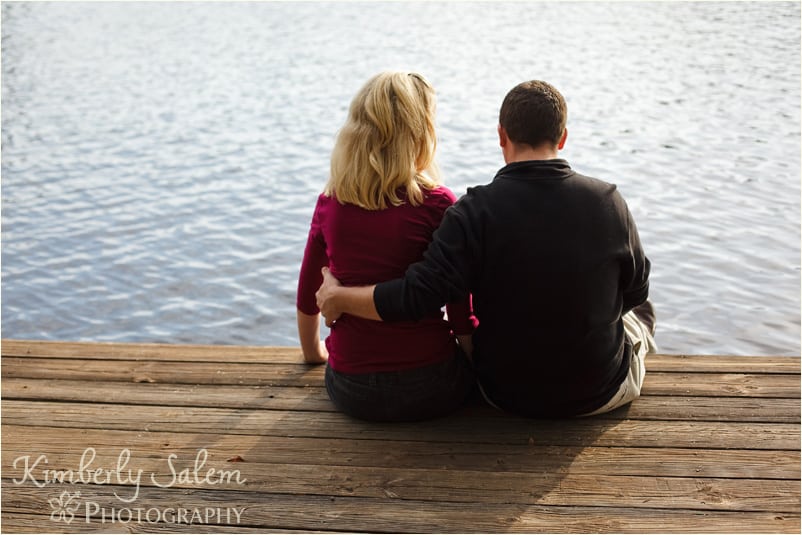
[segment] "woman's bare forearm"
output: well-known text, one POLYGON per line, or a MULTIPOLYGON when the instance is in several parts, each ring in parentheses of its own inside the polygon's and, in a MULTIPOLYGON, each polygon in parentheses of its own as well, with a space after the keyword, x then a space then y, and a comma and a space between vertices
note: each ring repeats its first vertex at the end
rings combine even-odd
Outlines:
POLYGON ((320 314, 309 315, 297 310, 297 319, 299 338, 304 359, 307 363, 314 364, 321 364, 327 361, 328 354, 324 344, 320 341, 320 314))

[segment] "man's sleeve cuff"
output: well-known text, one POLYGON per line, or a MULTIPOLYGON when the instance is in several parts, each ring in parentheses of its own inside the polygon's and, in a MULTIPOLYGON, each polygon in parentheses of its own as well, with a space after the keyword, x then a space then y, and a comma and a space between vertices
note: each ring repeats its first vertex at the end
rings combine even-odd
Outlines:
POLYGON ((403 298, 403 279, 397 279, 385 282, 376 285, 373 295, 374 305, 377 312, 383 321, 397 321, 406 319, 404 315, 403 298))

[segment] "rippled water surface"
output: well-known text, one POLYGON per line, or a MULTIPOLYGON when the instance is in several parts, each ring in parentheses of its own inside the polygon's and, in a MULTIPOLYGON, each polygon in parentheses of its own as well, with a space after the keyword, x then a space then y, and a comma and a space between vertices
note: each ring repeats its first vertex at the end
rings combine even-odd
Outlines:
POLYGON ((569 108, 569 141, 563 154, 575 169, 618 184, 635 217, 653 267, 652 294, 659 316, 658 344, 664 352, 755 354, 800 354, 800 8, 798 3, 381 3, 2 3, 2 337, 44 339, 296 345, 294 300, 298 269, 314 202, 327 177, 329 151, 352 96, 369 76, 388 67, 425 73, 438 91, 439 161, 447 184, 459 195, 472 185, 488 182, 503 163, 495 136, 498 107, 506 91, 524 79, 550 80, 565 94, 569 108))

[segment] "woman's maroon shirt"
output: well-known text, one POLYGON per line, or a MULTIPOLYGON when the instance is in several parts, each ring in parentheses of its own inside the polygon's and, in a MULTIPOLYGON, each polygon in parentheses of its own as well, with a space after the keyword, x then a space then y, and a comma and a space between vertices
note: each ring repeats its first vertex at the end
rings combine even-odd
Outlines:
MULTIPOLYGON (((341 204, 333 197, 319 195, 313 217, 299 277, 297 307, 303 313, 313 315, 319 312, 314 295, 322 282, 321 267, 328 266, 334 276, 347 286, 370 285, 403 276, 408 266, 421 259, 446 210, 457 199, 450 190, 441 186, 427 192, 423 204, 413 207, 409 202, 380 210, 368 210, 349 204, 341 204)), ((448 322, 441 314, 416 321, 381 322, 344 315, 335 323, 326 342, 329 353, 329 365, 338 372, 355 374, 405 370, 440 362, 453 356, 456 348, 454 334, 470 334, 475 323, 468 299, 461 303, 447 306, 448 322)))

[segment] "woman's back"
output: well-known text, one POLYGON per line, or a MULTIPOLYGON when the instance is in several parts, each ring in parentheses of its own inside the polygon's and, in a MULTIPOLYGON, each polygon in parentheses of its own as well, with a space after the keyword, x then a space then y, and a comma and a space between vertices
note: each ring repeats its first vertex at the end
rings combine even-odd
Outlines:
MULTIPOLYGON (((321 282, 320 268, 327 265, 334 275, 346 285, 368 285, 402 276, 410 264, 420 260, 445 211, 455 200, 453 193, 441 186, 426 193, 424 202, 417 207, 407 203, 378 210, 368 210, 349 204, 340 204, 335 197, 319 196, 311 227, 299 284, 298 308, 309 314, 317 311, 314 294, 321 282)), ((453 355, 455 348, 450 325, 440 316, 417 322, 386 323, 345 316, 334 325, 327 343, 330 364, 335 370, 347 373, 361 373, 407 369, 439 362, 453 355)), ((467 330, 468 304, 449 311, 459 330, 467 330)))
POLYGON ((435 97, 433 87, 421 76, 415 73, 385 72, 372 77, 353 98, 346 123, 339 132, 332 154, 329 180, 317 202, 301 269, 297 299, 299 336, 305 360, 311 363, 327 362, 326 385, 330 398, 340 410, 361 418, 384 421, 429 418, 455 410, 471 390, 474 376, 470 366, 458 351, 455 333, 466 336, 471 332, 469 298, 459 307, 447 306, 455 332, 439 310, 433 317, 414 322, 380 322, 345 315, 332 325, 324 347, 319 338, 320 316, 315 294, 322 282, 322 270, 325 266, 346 285, 368 285, 401 276, 411 264, 421 259, 447 208, 455 201, 453 193, 439 185, 439 174, 434 159, 436 140, 434 121, 435 97))

